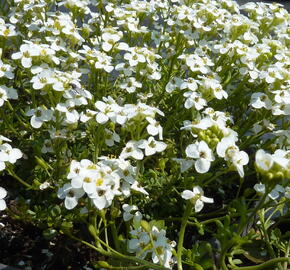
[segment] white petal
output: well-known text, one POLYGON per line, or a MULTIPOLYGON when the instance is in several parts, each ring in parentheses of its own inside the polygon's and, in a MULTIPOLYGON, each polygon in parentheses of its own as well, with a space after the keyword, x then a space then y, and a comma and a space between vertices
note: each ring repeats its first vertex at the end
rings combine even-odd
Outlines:
POLYGON ((0 171, 3 171, 5 168, 5 162, 1 161, 0 162, 0 171))
POLYGON ((0 187, 0 199, 2 199, 6 197, 7 196, 7 192, 4 188, 0 187))
POLYGON ((97 196, 97 197, 93 199, 93 202, 96 207, 100 210, 104 209, 107 203, 106 197, 104 196, 97 196))
POLYGON ((38 118, 34 116, 33 116, 30 121, 30 122, 32 126, 32 127, 36 128, 40 128, 42 126, 43 122, 38 118))
POLYGON ((204 205, 203 201, 199 200, 197 200, 195 206, 195 212, 200 212, 202 209, 204 205))
POLYGON ((65 207, 69 210, 73 209, 77 204, 78 201, 77 200, 75 197, 68 197, 68 195, 65 199, 65 207))
POLYGON ((181 197, 186 200, 190 199, 194 197, 194 193, 193 192, 189 190, 186 190, 182 192, 181 197))
POLYGON ((83 183, 82 178, 80 177, 74 177, 71 181, 71 186, 74 188, 81 188, 83 183))
POLYGON ((102 44, 102 49, 107 52, 111 50, 112 48, 112 44, 105 42, 102 44))
POLYGON ((259 193, 265 193, 265 185, 260 183, 259 184, 255 184, 254 187, 255 191, 259 193))
POLYGON ((6 202, 4 200, 0 199, 0 211, 2 211, 6 209, 6 202))
POLYGON ((57 82, 53 84, 53 89, 57 91, 63 91, 64 90, 63 83, 58 81, 57 82))
POLYGON ((158 128, 152 125, 149 125, 148 124, 147 129, 148 134, 149 134, 153 136, 157 135, 159 132, 158 133, 158 128))
POLYGON ((198 159, 195 163, 195 168, 197 172, 201 173, 205 173, 209 170, 210 166, 210 161, 206 159, 202 158, 200 159, 198 159))
POLYGON ((273 200, 280 198, 279 197, 279 192, 274 189, 267 195, 273 200))
POLYGON ((137 239, 132 239, 130 240, 129 240, 128 244, 129 250, 133 250, 132 251, 136 249, 138 249, 139 245, 139 240, 137 239))
POLYGON ((161 152, 165 150, 167 146, 165 143, 161 142, 157 142, 156 145, 157 143, 156 147, 156 151, 158 152, 161 152))
POLYGON ((99 112, 96 116, 96 121, 101 124, 105 124, 109 119, 109 117, 101 112, 99 112))
POLYGON ((9 162, 11 163, 15 163, 17 159, 21 158, 22 157, 22 153, 19 149, 15 148, 13 148, 12 152, 11 150, 11 155, 9 157, 9 162))
POLYGON ((133 151, 131 155, 132 155, 132 157, 138 160, 142 160, 144 156, 143 152, 141 150, 137 149, 134 151, 133 151))
POLYGON ((145 155, 147 156, 154 155, 156 153, 156 149, 151 147, 148 145, 145 147, 145 155))
POLYGON ((188 145, 185 151, 187 156, 188 157, 195 158, 199 158, 199 153, 197 149, 197 146, 195 144, 191 144, 189 145, 188 145))
POLYGON ((99 110, 103 112, 103 110, 104 112, 107 106, 106 103, 105 103, 101 101, 98 101, 95 103, 95 107, 99 110))
POLYGON ((26 58, 24 56, 21 60, 21 64, 24 66, 22 67, 29 68, 32 66, 32 59, 30 58, 26 58))
POLYGON ((124 211, 123 216, 124 221, 128 221, 133 218, 133 215, 131 213, 125 212, 124 211))
POLYGON ((40 83, 40 81, 37 81, 35 82, 34 82, 32 87, 37 90, 40 89, 41 89, 45 86, 44 85, 43 83, 40 83))
MULTIPOLYGON (((3 151, 0 151, 0 162, 4 162, 9 160, 9 155, 3 151)), ((4 167, 5 169, 5 166, 4 167)))
POLYGON ((15 52, 17 53, 13 53, 11 56, 11 58, 15 60, 16 59, 20 59, 22 57, 22 53, 20 52, 15 52))
POLYGON ((86 183, 86 181, 83 185, 83 188, 86 193, 91 194, 95 192, 95 184, 93 183, 86 183))
POLYGON ((209 198, 204 196, 201 196, 201 200, 206 203, 213 203, 214 202, 213 198, 209 198))

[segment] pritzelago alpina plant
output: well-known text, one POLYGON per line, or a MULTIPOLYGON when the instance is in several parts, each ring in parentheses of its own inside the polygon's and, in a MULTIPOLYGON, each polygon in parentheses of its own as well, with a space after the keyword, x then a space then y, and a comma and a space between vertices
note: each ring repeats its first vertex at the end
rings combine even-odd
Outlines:
POLYGON ((63 234, 93 249, 101 259, 90 262, 90 266, 99 269, 254 269, 286 269, 290 264, 289 218, 290 181, 289 141, 290 87, 290 52, 289 14, 280 4, 250 3, 240 6, 233 0, 149 0, 145 1, 45 0, 1 1, 0 14, 0 209, 14 217, 42 228, 45 237, 51 240, 63 234), (11 198, 16 206, 10 207, 11 198))

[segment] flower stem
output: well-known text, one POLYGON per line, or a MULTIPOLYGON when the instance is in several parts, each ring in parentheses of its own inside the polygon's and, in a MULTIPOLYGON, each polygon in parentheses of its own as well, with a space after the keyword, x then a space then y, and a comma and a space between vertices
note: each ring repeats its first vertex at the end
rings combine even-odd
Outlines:
MULTIPOLYGON (((289 256, 290 246, 290 241, 289 239, 288 243, 285 253, 285 257, 288 257, 289 256)), ((289 261, 287 262, 288 261, 284 262, 284 270, 287 270, 288 263, 290 263, 289 261)))
POLYGON ((259 265, 254 266, 238 267, 233 268, 233 270, 260 270, 267 269, 272 266, 273 266, 278 263, 282 262, 286 262, 290 263, 290 258, 284 257, 280 257, 282 258, 278 258, 272 259, 266 262, 259 265))
POLYGON ((18 181, 25 186, 30 189, 32 189, 32 186, 22 179, 17 175, 16 174, 13 170, 7 168, 7 170, 10 176, 11 176, 17 180, 18 181))
POLYGON ((148 269, 163 270, 171 270, 167 268, 160 265, 155 264, 144 260, 134 256, 128 256, 121 253, 120 253, 112 248, 103 241, 100 238, 99 240, 101 244, 108 248, 108 252, 101 247, 97 247, 71 234, 66 234, 71 238, 80 242, 95 250, 101 254, 106 256, 115 258, 121 260, 132 262, 135 262, 142 265, 148 269))
POLYGON ((189 217, 192 211, 192 203, 189 201, 188 200, 186 207, 184 214, 183 214, 181 226, 179 236, 177 250, 177 266, 178 270, 183 270, 182 265, 182 255, 184 236, 186 227, 188 220, 189 217))

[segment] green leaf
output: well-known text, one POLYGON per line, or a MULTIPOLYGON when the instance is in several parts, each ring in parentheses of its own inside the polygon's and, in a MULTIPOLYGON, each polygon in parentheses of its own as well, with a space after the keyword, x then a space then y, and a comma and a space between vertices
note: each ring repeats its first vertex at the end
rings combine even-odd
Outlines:
POLYGON ((49 228, 43 231, 43 236, 48 240, 50 240, 55 237, 58 233, 55 229, 51 228, 49 228))

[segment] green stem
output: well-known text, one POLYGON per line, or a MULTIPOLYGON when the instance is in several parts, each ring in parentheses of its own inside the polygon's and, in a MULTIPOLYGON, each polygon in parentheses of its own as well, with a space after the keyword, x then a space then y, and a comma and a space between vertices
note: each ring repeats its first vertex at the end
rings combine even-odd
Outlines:
POLYGON ((18 176, 16 174, 13 170, 9 169, 7 169, 8 172, 10 176, 11 176, 21 183, 22 184, 27 187, 27 188, 32 189, 32 186, 18 176))
POLYGON ((280 257, 282 258, 278 258, 272 259, 266 262, 256 266, 237 267, 233 268, 233 270, 259 270, 268 269, 268 268, 273 266, 277 264, 278 263, 285 262, 290 263, 290 258, 284 257, 280 257))
POLYGON ((187 203, 185 211, 182 218, 181 228, 180 229, 178 242, 177 251, 177 266, 178 270, 183 270, 182 265, 182 255, 184 236, 186 227, 188 220, 189 217, 192 211, 192 208, 193 206, 190 200, 187 203))
POLYGON ((108 265, 110 266, 104 267, 106 266, 102 266, 102 268, 113 270, 138 270, 145 269, 143 270, 147 269, 147 266, 130 266, 122 267, 124 266, 119 267, 108 265))
POLYGON ((114 243, 116 250, 119 251, 121 250, 118 238, 118 235, 116 227, 114 220, 113 222, 110 222, 110 226, 111 230, 114 243))
POLYGON ((89 247, 95 250, 103 255, 110 257, 113 257, 122 260, 134 262, 138 263, 149 269, 150 268, 158 270, 171 270, 167 268, 160 265, 157 265, 153 263, 151 263, 137 257, 132 256, 128 256, 120 253, 113 249, 100 239, 99 240, 103 245, 107 247, 109 251, 104 250, 103 248, 99 248, 77 237, 70 234, 68 234, 68 236, 75 240, 76 240, 89 247))
MULTIPOLYGON (((220 263, 221 261, 221 266, 222 270, 228 270, 227 265, 226 267, 225 259, 227 251, 233 246, 234 242, 235 241, 229 241, 229 243, 222 249, 221 254, 221 258, 220 263)), ((269 191, 269 187, 268 189, 267 186, 265 192, 263 196, 256 207, 254 209, 248 219, 248 222, 253 218, 264 203, 269 191)), ((237 233, 239 235, 241 234, 246 224, 245 223, 241 223, 237 233)), ((254 270, 254 268, 245 268, 241 267, 243 268, 234 268, 237 269, 246 269, 244 270, 250 269, 248 270, 252 269, 254 270)), ((259 269, 265 269, 263 268, 256 268, 259 269)), ((274 258, 273 260, 275 260, 274 258)))
MULTIPOLYGON (((285 257, 287 257, 288 259, 290 248, 290 241, 289 239, 288 243, 285 253, 285 257)), ((289 262, 286 261, 284 264, 284 270, 287 270, 288 264, 289 262)))
MULTIPOLYGON (((255 208, 251 214, 248 219, 248 222, 256 215, 258 211, 264 203, 266 198, 268 194, 268 190, 266 187, 265 194, 264 192, 263 196, 256 207, 255 208)), ((242 224, 241 222, 240 226, 241 225, 238 231, 238 235, 240 235, 243 230, 243 229, 246 224, 242 224)))
MULTIPOLYGON (((278 256, 276 256, 273 248, 270 242, 269 236, 267 232, 267 230, 265 224, 265 212, 263 208, 263 211, 261 210, 262 213, 259 213, 261 223, 261 227, 263 232, 266 244, 267 247, 270 255, 272 258, 276 258, 278 256)), ((278 266, 279 270, 283 270, 281 265, 279 264, 278 266)), ((275 214, 275 211, 274 212, 275 214)))

